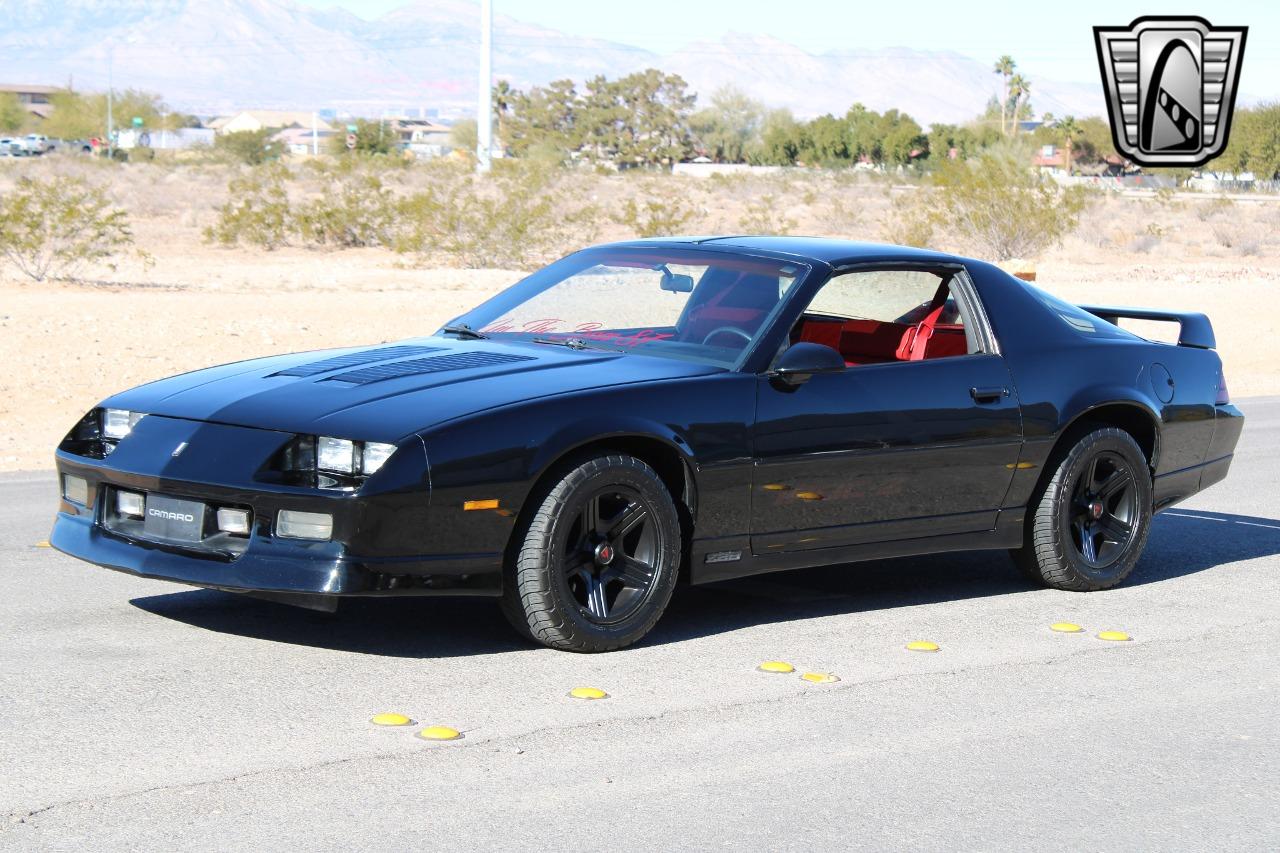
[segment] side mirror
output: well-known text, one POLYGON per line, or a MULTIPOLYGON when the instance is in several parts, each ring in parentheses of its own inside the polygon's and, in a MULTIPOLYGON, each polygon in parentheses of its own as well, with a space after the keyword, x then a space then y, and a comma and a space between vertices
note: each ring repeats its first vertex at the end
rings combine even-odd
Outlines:
POLYGON ((844 358, 839 352, 829 346, 808 342, 800 342, 791 346, 782 354, 769 375, 786 384, 793 387, 801 385, 808 381, 814 374, 843 372, 846 368, 844 358))
POLYGON ((661 279, 661 290, 674 293, 691 293, 694 288, 694 280, 691 275, 681 274, 674 274, 664 269, 661 279))

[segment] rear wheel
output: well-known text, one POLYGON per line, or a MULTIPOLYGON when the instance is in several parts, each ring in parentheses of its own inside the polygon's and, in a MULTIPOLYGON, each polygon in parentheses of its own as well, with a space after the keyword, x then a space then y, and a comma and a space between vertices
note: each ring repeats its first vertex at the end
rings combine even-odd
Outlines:
POLYGON ((635 643, 652 628, 668 604, 677 579, 681 549, 680 524, 674 503, 661 479, 646 463, 628 455, 594 456, 571 466, 545 493, 523 527, 523 537, 513 557, 504 588, 502 610, 523 635, 552 648, 584 652, 610 651, 635 643))
POLYGON ((1132 570, 1144 548, 1152 515, 1152 484, 1146 458, 1130 434, 1115 428, 1101 427, 1084 434, 1059 463, 1052 476, 1030 503, 1024 547, 1011 552, 1016 563, 1029 576, 1053 588, 1077 591, 1101 590, 1119 584, 1132 570))

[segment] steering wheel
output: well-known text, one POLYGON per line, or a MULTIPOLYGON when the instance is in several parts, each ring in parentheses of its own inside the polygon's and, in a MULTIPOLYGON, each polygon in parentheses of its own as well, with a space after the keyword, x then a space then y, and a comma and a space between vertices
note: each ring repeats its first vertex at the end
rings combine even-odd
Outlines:
POLYGON ((714 329, 705 336, 702 342, 703 345, 707 345, 710 340, 717 335, 726 333, 736 335, 741 337, 749 344, 752 339, 752 335, 739 327, 725 325, 714 329))

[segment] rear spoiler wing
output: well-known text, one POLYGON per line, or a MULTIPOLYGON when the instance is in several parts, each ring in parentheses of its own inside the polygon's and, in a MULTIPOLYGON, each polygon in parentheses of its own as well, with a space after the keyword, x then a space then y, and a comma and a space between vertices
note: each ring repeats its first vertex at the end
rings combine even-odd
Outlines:
POLYGON ((1197 312, 1179 312, 1151 309, 1087 305, 1078 306, 1105 321, 1116 324, 1119 318, 1172 322, 1177 322, 1180 327, 1177 345, 1205 349, 1216 349, 1216 339, 1210 320, 1205 314, 1197 312))

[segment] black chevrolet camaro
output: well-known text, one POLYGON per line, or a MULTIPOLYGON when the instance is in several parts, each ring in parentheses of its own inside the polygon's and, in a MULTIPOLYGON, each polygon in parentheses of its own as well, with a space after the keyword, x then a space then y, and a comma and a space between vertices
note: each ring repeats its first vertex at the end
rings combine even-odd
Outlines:
POLYGON ((1121 582, 1140 558, 1153 514, 1224 478, 1244 420, 1229 400, 1211 326, 1202 314, 1070 305, 984 262, 921 250, 814 238, 722 237, 647 240, 589 248, 533 274, 427 337, 397 343, 255 359, 160 380, 111 397, 77 423, 56 451, 62 498, 50 543, 67 554, 129 573, 332 610, 343 596, 472 595, 495 596, 516 629, 543 645, 582 652, 618 649, 644 637, 665 610, 681 573, 697 584, 764 572, 905 555, 1001 548, 1036 582, 1067 590, 1099 590, 1121 582), (1176 344, 1148 341, 1114 324, 1123 317, 1178 323, 1176 344))

